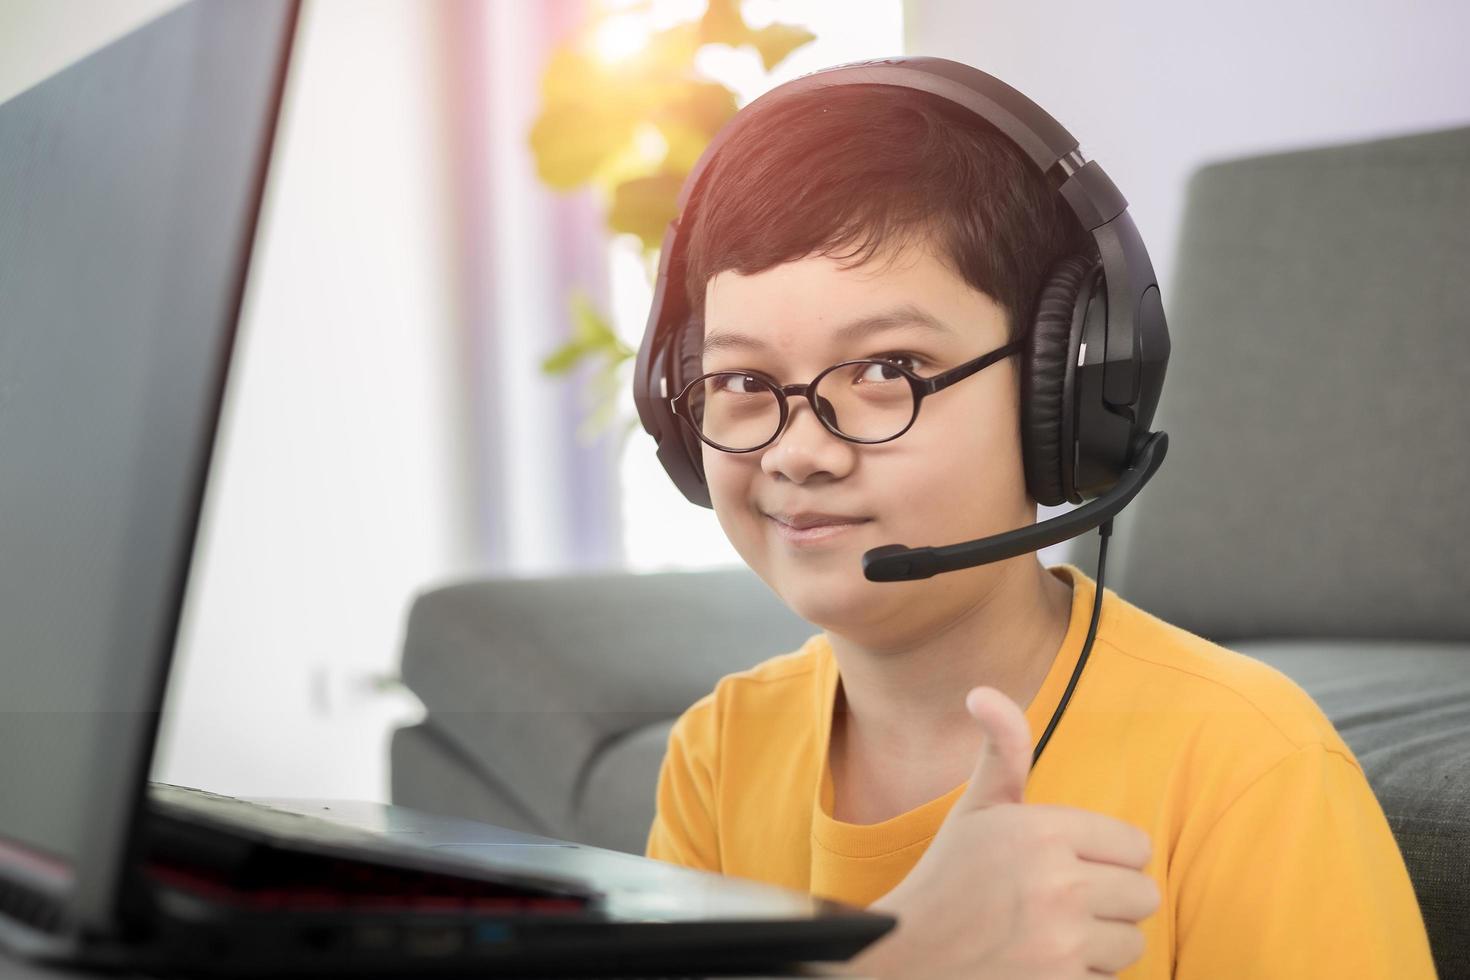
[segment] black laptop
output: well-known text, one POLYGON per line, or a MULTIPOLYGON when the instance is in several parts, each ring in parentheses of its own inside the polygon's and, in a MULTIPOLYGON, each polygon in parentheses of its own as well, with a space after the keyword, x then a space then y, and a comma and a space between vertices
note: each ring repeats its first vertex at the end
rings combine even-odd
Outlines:
POLYGON ((377 804, 318 801, 243 801, 147 781, 296 16, 286 0, 184 5, 0 105, 0 962, 30 959, 146 974, 588 976, 796 972, 809 961, 846 959, 892 927, 892 919, 756 883, 699 873, 630 855, 377 804))

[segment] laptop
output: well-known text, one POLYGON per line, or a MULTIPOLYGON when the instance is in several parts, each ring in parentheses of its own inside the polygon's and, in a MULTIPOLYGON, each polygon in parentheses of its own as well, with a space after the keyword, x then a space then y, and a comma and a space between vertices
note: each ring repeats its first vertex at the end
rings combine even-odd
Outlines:
POLYGON ((706 975, 798 972, 804 962, 847 959, 892 927, 890 918, 762 884, 701 873, 631 855, 378 804, 319 801, 243 801, 148 779, 297 13, 289 0, 185 4, 0 105, 0 963, 27 960, 157 975, 518 976, 706 975))

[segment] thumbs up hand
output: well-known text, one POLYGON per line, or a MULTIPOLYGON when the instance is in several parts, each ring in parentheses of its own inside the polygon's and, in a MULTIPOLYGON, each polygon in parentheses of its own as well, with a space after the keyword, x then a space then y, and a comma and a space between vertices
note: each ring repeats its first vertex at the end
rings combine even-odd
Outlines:
POLYGON ((1157 910, 1161 899, 1154 881, 1141 871, 1150 857, 1150 839, 1138 828, 1108 816, 1076 808, 1021 803, 1031 755, 1029 727, 1019 707, 996 689, 979 687, 968 692, 965 706, 985 734, 973 775, 922 857, 904 880, 871 907, 898 917, 896 929, 847 965, 848 970, 881 978, 976 980, 1074 978, 1112 975, 1137 960, 1145 949, 1138 923, 1157 910))
POLYGON ((946 823, 961 812, 982 810, 995 805, 1021 803, 1031 761, 1030 729, 1021 708, 994 688, 978 687, 970 690, 965 699, 966 708, 981 727, 984 737, 975 770, 965 790, 947 818, 946 823))

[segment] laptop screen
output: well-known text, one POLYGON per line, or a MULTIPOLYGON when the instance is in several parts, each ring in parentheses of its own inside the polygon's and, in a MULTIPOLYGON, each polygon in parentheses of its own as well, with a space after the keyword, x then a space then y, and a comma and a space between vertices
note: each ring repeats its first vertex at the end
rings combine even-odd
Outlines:
POLYGON ((296 7, 285 0, 227 4, 185 4, 0 105, 0 788, 0 884, 50 900, 51 914, 97 930, 111 924, 120 869, 145 781, 256 217, 296 7))

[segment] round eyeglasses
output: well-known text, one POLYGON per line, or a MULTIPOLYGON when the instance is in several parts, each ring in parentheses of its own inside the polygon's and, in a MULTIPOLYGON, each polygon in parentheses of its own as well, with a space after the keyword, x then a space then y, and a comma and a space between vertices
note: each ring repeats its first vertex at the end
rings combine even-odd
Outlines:
POLYGON ((808 384, 781 385, 767 376, 755 371, 727 371, 708 373, 692 380, 671 401, 672 410, 709 446, 730 453, 754 452, 776 441, 790 417, 789 397, 805 397, 823 426, 834 435, 853 443, 874 444, 894 440, 912 428, 922 400, 1021 350, 1022 340, 1018 339, 938 375, 925 379, 891 360, 861 359, 842 362, 825 369, 808 384))

